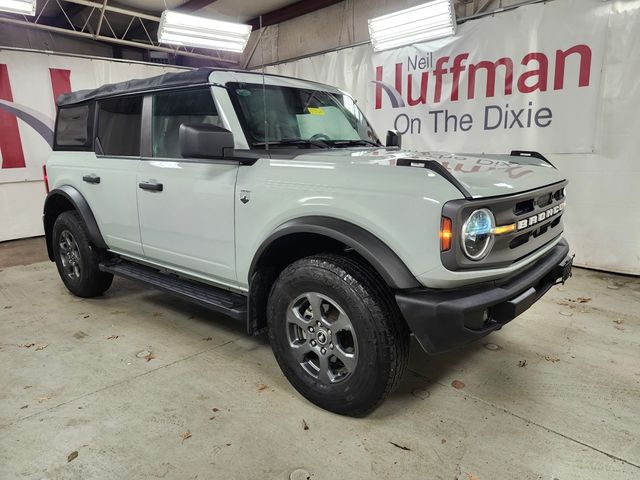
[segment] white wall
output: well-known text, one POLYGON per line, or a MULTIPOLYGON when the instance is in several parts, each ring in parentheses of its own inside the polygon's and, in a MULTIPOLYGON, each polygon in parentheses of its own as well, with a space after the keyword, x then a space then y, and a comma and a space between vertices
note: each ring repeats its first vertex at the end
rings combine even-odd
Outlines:
POLYGON ((43 203, 46 195, 43 181, 28 181, 26 182, 0 184, 0 241, 43 235, 42 216, 43 203))
POLYGON ((550 158, 569 176, 568 201, 567 219, 565 223, 567 235, 576 253, 577 264, 587 267, 623 273, 640 275, 640 131, 638 119, 638 108, 640 104, 640 65, 638 54, 640 50, 640 0, 612 1, 612 13, 610 17, 601 91, 601 107, 596 152, 591 155, 555 155, 550 158))

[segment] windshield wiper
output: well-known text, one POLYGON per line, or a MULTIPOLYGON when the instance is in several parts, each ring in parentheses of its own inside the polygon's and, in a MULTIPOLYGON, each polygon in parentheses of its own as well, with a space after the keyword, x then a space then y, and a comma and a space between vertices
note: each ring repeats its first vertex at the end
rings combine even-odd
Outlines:
POLYGON ((332 141, 332 145, 335 146, 349 146, 354 145, 371 146, 380 147, 381 145, 372 141, 361 139, 357 140, 340 140, 332 141))
MULTIPOLYGON (((329 144, 322 140, 298 139, 281 139, 281 140, 268 141, 269 146, 273 145, 276 146, 286 146, 290 145, 301 146, 314 146, 320 148, 332 148, 329 144)), ((258 143, 253 143, 254 146, 265 146, 267 142, 260 142, 258 143)))

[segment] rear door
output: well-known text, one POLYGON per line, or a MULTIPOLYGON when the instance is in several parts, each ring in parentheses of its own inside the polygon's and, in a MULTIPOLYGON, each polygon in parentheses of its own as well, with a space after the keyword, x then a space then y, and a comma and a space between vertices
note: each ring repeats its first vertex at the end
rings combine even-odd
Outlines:
MULTIPOLYGON (((87 201, 95 217, 103 237, 110 249, 120 253, 140 255, 142 251, 137 211, 136 172, 140 155, 141 115, 142 97, 122 97, 97 101, 91 105, 91 112, 95 111, 95 128, 93 128, 95 154, 84 154, 82 161, 74 164, 75 184, 87 201)), ((74 155, 70 151, 67 156, 74 155)))
POLYGON ((138 170, 138 209, 142 243, 146 258, 174 269, 210 279, 219 283, 232 284, 236 281, 234 239, 234 195, 238 163, 182 158, 179 145, 179 127, 183 124, 209 124, 223 126, 215 106, 210 87, 199 88, 154 94, 145 98, 145 130, 151 131, 147 154, 143 157, 138 170))

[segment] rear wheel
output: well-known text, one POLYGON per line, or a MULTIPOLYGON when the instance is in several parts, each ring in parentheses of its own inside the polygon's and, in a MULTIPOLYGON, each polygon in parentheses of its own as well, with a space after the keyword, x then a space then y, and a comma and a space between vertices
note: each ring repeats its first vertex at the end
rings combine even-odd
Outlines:
POLYGON ((113 275, 99 270, 99 264, 101 253, 91 245, 82 220, 78 213, 74 211, 66 211, 58 216, 53 227, 52 237, 54 258, 60 277, 67 288, 74 294, 81 297, 93 297, 101 294, 109 288, 113 279, 113 275))
POLYGON ((271 292, 268 307, 269 336, 275 356, 286 377, 301 394, 318 406, 337 413, 360 416, 370 412, 393 390, 406 367, 409 347, 408 331, 390 292, 369 267, 347 257, 336 255, 317 255, 296 261, 281 273, 271 292))

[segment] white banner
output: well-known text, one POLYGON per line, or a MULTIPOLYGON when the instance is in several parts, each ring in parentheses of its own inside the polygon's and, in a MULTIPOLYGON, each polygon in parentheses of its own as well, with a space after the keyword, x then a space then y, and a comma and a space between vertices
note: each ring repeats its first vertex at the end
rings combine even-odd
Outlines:
POLYGON ((463 152, 505 153, 514 149, 542 151, 546 153, 581 153, 594 151, 599 107, 600 80, 610 6, 598 0, 559 0, 548 3, 532 5, 460 25, 455 37, 373 54, 370 44, 268 68, 269 72, 310 79, 340 86, 356 98, 380 135, 392 128, 404 134, 403 145, 412 149, 463 152))
POLYGON ((42 166, 50 153, 56 109, 54 98, 61 94, 74 90, 96 88, 102 84, 152 76, 179 70, 179 68, 135 63, 48 54, 42 53, 0 49, 0 183, 42 180, 42 166))
POLYGON ((380 136, 390 129, 408 130, 402 145, 411 149, 432 151, 506 153, 514 149, 536 150, 547 155, 569 179, 569 207, 565 215, 565 231, 578 265, 631 274, 640 274, 640 215, 638 155, 640 140, 637 130, 637 107, 640 103, 640 64, 637 53, 640 42, 640 0, 553 0, 470 21, 459 26, 456 36, 450 39, 374 54, 369 44, 270 67, 267 72, 304 78, 338 86, 352 93, 380 136), (378 66, 382 69, 382 80, 406 105, 393 108, 392 97, 377 81, 378 66), (400 63, 400 93, 396 87, 395 64, 400 63), (422 103, 421 87, 424 73, 426 77, 426 103, 422 103), (495 66, 495 78, 488 81, 487 72, 495 66), (376 92, 381 89, 380 108, 376 108, 376 92), (456 100, 451 100, 453 85, 458 85, 456 100), (447 126, 445 113, 434 113, 446 109, 450 118, 447 126), (514 68, 508 79, 505 64, 514 68), (438 77, 441 90, 436 103, 438 77), (440 59, 442 73, 435 73, 440 59), (610 232, 625 232, 616 237, 610 232), (435 118, 440 121, 436 133, 435 118), (507 110, 507 127, 503 122, 507 110))

